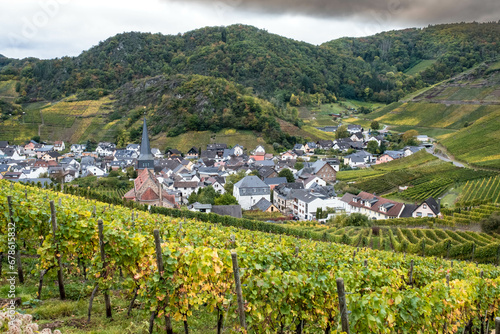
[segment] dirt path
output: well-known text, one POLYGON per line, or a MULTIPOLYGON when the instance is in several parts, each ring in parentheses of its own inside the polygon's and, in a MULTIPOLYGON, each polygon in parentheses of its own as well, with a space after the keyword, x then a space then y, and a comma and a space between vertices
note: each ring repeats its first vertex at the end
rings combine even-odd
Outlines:
POLYGON ((41 110, 40 109, 41 124, 38 125, 38 134, 39 138, 41 134, 41 128, 44 124, 43 115, 41 110))

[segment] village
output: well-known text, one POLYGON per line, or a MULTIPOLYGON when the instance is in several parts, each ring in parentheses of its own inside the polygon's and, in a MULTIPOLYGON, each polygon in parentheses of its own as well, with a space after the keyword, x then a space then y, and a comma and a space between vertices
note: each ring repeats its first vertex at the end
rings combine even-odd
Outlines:
MULTIPOLYGON (((123 199, 148 205, 172 208, 186 208, 193 211, 210 212, 237 217, 242 217, 242 210, 281 214, 282 219, 325 221, 338 214, 362 213, 372 219, 386 219, 408 217, 440 217, 440 203, 431 197, 422 203, 408 204, 396 202, 367 192, 338 194, 335 189, 336 175, 341 168, 355 169, 383 163, 409 156, 421 150, 424 146, 409 146, 397 151, 387 151, 377 156, 365 150, 370 141, 375 141, 380 146, 384 140, 384 135, 372 136, 358 125, 348 125, 349 137, 336 140, 322 140, 295 145, 293 149, 277 155, 267 153, 264 147, 259 145, 247 153, 247 148, 237 145, 230 147, 222 143, 208 144, 205 151, 193 146, 187 153, 170 148, 164 154, 157 148, 150 148, 146 119, 144 119, 141 144, 129 144, 124 148, 117 148, 115 144, 107 142, 98 143, 96 149, 89 152, 85 144, 71 144, 69 148, 61 141, 48 145, 31 141, 23 146, 0 142, 0 178, 17 182, 29 182, 47 184, 55 182, 67 184, 77 179, 92 176, 105 178, 114 171, 134 170, 133 187, 123 194, 123 199), (225 206, 193 201, 200 190, 212 187, 216 196, 226 195, 229 201, 225 206), (334 150, 345 153, 335 158, 317 156, 318 149, 324 151, 334 150), (229 187, 225 184, 230 178, 237 181, 229 187)), ((424 143, 428 138, 418 138, 424 143)))

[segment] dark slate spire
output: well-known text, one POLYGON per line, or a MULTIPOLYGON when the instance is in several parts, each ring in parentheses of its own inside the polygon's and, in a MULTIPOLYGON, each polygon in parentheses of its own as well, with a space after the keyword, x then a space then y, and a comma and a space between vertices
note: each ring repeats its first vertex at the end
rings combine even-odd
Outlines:
POLYGON ((154 158, 151 152, 147 129, 146 118, 144 118, 142 138, 140 150, 140 154, 138 160, 138 165, 137 169, 146 169, 144 168, 153 169, 154 167, 154 158))

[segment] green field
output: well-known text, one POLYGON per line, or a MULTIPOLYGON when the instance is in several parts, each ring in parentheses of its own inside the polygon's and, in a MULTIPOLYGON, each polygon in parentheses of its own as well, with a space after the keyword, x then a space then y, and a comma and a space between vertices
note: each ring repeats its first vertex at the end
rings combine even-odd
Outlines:
POLYGON ((446 137, 441 143, 458 159, 469 162, 474 165, 500 169, 500 106, 496 111, 482 118, 470 126, 459 131, 451 136, 446 137))
POLYGON ((461 188, 462 195, 460 198, 460 202, 467 202, 475 200, 487 200, 494 203, 500 203, 500 176, 492 176, 494 177, 485 178, 466 182, 461 188))
POLYGON ((10 80, 6 81, 0 81, 0 99, 12 103, 19 94, 15 91, 16 81, 14 80, 10 80))
POLYGON ((433 59, 429 59, 427 60, 422 60, 416 64, 412 67, 406 70, 404 73, 408 75, 413 75, 418 74, 418 73, 423 71, 434 64, 437 61, 433 59))

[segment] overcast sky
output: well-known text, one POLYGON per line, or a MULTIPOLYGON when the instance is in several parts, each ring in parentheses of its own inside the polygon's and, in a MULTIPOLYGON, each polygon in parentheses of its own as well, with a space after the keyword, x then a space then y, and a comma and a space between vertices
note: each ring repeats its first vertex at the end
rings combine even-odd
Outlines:
POLYGON ((422 27, 428 24, 468 21, 497 21, 500 17, 500 0, 270 0, 143 0, 139 1, 125 0, 0 0, 0 54, 14 58, 30 57, 49 58, 77 55, 101 41, 118 33, 132 31, 175 34, 207 26, 218 26, 239 23, 252 25, 291 38, 317 44, 344 36, 357 37, 370 35, 383 31, 412 27, 422 27))

